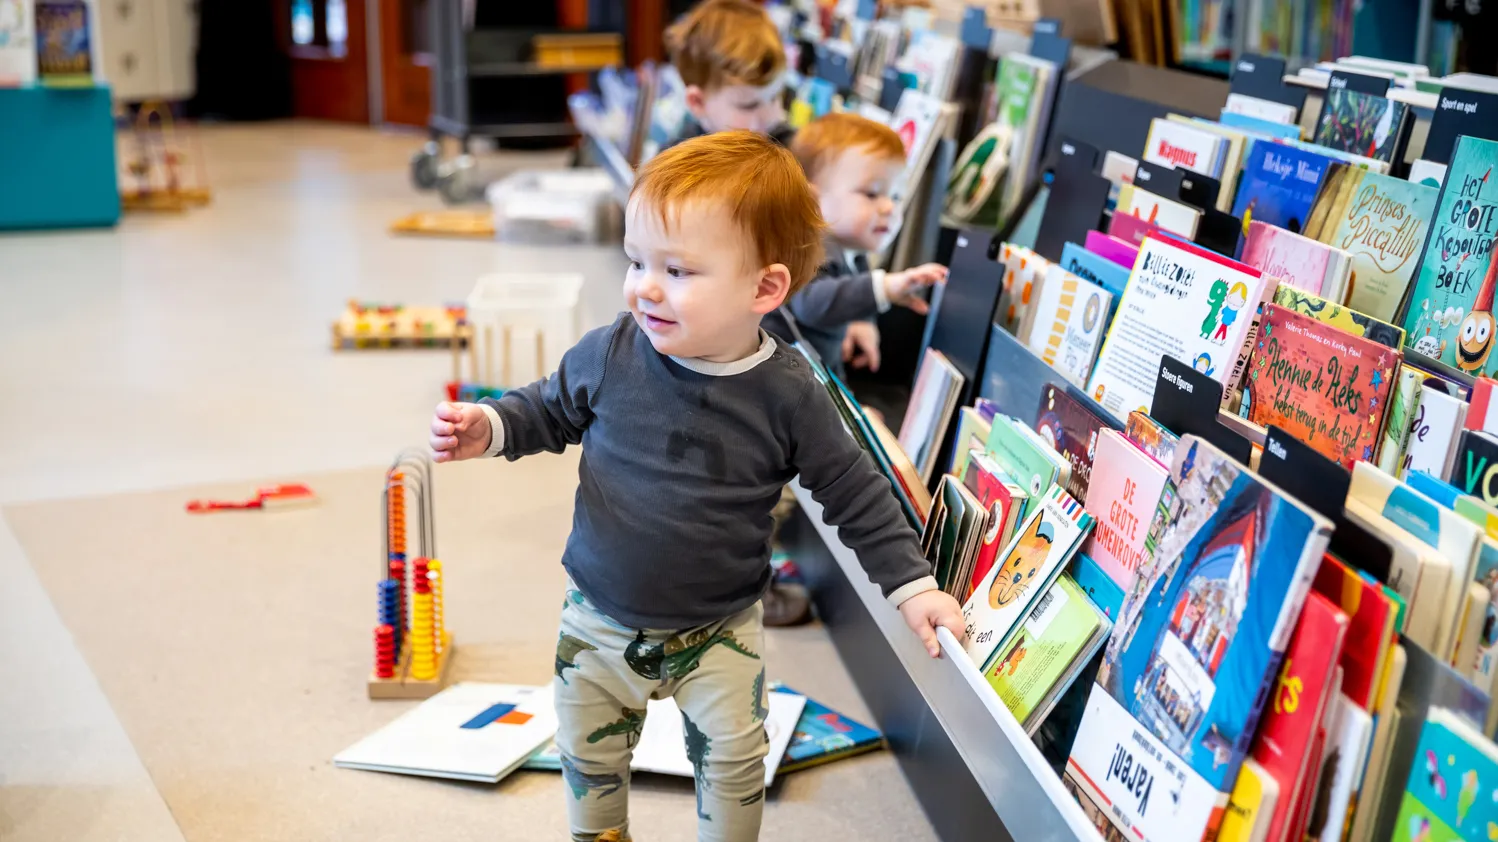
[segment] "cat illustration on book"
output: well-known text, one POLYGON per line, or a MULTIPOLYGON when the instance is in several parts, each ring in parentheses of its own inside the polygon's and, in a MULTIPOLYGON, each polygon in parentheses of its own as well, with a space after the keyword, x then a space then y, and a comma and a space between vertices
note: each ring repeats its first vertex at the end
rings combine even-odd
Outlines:
POLYGON ((988 599, 990 608, 997 609, 1019 599, 1027 590, 1031 580, 1045 562, 1054 539, 1055 527, 1039 517, 1031 519, 1028 529, 1016 544, 1014 549, 1004 561, 990 588, 988 599))

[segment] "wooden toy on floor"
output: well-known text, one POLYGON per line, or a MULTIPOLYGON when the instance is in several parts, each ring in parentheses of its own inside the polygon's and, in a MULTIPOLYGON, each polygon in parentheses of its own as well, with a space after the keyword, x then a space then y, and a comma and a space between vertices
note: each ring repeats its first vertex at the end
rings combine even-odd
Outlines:
POLYGON ((195 134, 189 131, 179 131, 167 105, 157 101, 147 101, 139 107, 133 133, 121 135, 120 157, 128 172, 120 188, 121 205, 126 210, 142 210, 181 212, 189 207, 207 205, 212 197, 203 170, 203 156, 195 134))
POLYGON ((200 500, 190 501, 185 507, 188 512, 195 513, 230 510, 295 508, 314 504, 317 500, 316 494, 305 484, 281 484, 259 488, 254 498, 238 501, 200 500))
POLYGON ((392 233, 431 236, 441 236, 471 239, 494 239, 496 235, 493 214, 488 210, 479 211, 447 210, 445 211, 416 212, 396 220, 391 226, 392 233))
POLYGON ((344 313, 332 325, 332 349, 337 350, 345 349, 435 347, 458 347, 466 334, 462 329, 466 322, 466 307, 458 303, 441 307, 409 307, 405 305, 364 302, 350 300, 344 313))
POLYGON ((426 699, 446 686, 455 650, 443 616, 443 566, 436 557, 433 511, 432 464, 424 451, 409 449, 401 453, 386 474, 382 500, 385 519, 385 549, 377 591, 377 620, 374 630, 374 668, 368 679, 368 696, 373 699, 426 699), (419 555, 408 556, 408 502, 415 508, 419 555))

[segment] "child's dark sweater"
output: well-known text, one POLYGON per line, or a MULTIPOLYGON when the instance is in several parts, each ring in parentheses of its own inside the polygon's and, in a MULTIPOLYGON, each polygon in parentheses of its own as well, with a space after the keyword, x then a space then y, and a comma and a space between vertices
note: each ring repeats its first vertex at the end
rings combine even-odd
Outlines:
POLYGON ((936 586, 930 568, 883 475, 845 431, 833 402, 799 354, 765 334, 759 353, 738 363, 716 364, 668 357, 657 352, 629 313, 622 314, 611 326, 591 331, 565 355, 558 371, 548 378, 481 403, 498 422, 490 452, 512 459, 542 451, 560 452, 569 444, 583 443, 572 531, 563 558, 564 566, 583 593, 613 619, 631 628, 683 629, 716 621, 749 607, 760 598, 770 580, 771 512, 785 484, 798 475, 883 593, 895 603, 936 586))
MULTIPOLYGON (((891 306, 882 294, 883 273, 853 267, 841 247, 828 243, 829 258, 818 271, 817 276, 787 301, 784 308, 795 318, 797 328, 830 370, 844 378, 842 344, 849 323, 873 319, 891 306)), ((763 327, 788 342, 795 339, 782 314, 777 310, 767 315, 762 322, 763 327)))

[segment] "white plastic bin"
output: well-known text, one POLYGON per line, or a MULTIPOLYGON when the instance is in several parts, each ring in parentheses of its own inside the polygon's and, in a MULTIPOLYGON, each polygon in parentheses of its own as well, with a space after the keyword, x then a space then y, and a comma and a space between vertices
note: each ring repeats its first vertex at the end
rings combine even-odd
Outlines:
POLYGON ((487 188, 486 195, 491 206, 497 239, 535 244, 569 244, 598 242, 602 236, 608 203, 612 200, 614 183, 601 167, 550 171, 522 170, 493 183, 487 188))
POLYGON ((577 340, 580 334, 579 296, 583 285, 583 275, 567 273, 539 274, 491 274, 480 277, 467 299, 467 315, 473 327, 475 344, 473 377, 481 386, 514 388, 545 376, 556 369, 563 355, 577 340))

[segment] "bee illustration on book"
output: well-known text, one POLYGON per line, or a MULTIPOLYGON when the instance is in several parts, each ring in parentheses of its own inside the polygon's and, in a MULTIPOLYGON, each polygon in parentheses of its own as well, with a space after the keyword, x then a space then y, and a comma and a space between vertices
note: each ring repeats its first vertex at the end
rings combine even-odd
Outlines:
POLYGON ((1032 579, 1044 563, 1054 541, 1055 527, 1041 516, 1031 520, 1029 526, 1005 559, 990 588, 989 595, 989 607, 997 609, 1018 599, 1026 592, 1032 579))

